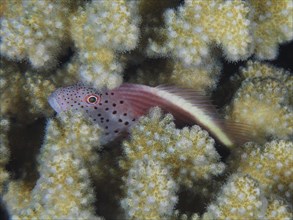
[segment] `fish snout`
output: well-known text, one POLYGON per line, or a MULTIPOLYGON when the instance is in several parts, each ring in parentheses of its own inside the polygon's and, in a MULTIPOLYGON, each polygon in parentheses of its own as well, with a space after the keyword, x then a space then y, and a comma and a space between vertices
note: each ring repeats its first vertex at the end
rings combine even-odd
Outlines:
POLYGON ((58 113, 62 111, 63 110, 59 104, 58 101, 58 95, 56 91, 54 92, 48 97, 48 101, 51 107, 58 113))

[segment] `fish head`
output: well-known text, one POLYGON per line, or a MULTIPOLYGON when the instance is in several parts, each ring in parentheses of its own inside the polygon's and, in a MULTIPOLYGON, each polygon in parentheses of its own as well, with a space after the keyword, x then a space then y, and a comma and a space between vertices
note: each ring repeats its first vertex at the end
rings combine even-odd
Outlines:
POLYGON ((131 125, 135 123, 138 117, 135 110, 133 103, 128 101, 128 89, 120 89, 120 87, 112 90, 103 89, 99 90, 89 87, 80 83, 75 85, 58 89, 49 96, 48 101, 52 108, 58 113, 69 110, 74 111, 82 112, 85 117, 93 122, 98 124, 103 129, 104 133, 100 141, 104 144, 125 136, 128 132, 131 125))
POLYGON ((51 107, 58 113, 63 111, 72 110, 78 110, 76 111, 90 109, 98 107, 101 100, 101 93, 97 90, 93 88, 91 88, 79 83, 75 85, 66 87, 60 88, 55 91, 49 96, 48 101, 51 107))

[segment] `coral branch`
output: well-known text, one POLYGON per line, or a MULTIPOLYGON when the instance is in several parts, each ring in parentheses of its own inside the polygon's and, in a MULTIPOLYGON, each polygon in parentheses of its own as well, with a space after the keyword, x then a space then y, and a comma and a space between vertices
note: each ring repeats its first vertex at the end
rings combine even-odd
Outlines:
POLYGON ((194 126, 191 128, 176 129, 173 121, 173 117, 169 114, 164 117, 158 108, 155 108, 150 112, 149 117, 142 117, 137 125, 132 129, 130 141, 126 141, 123 145, 126 156, 126 160, 120 161, 121 166, 125 169, 129 169, 136 160, 151 159, 159 162, 164 166, 168 167, 172 176, 176 182, 192 187, 194 181, 203 179, 208 180, 214 175, 218 175, 222 173, 225 167, 224 164, 219 161, 220 158, 214 147, 214 140, 210 138, 207 132, 203 130, 198 126, 194 126))
POLYGON ((288 138, 293 132, 293 115, 292 108, 289 106, 292 99, 292 86, 291 86, 293 78, 289 73, 281 69, 273 68, 264 64, 250 62, 247 68, 243 69, 239 77, 233 78, 232 82, 235 85, 239 84, 240 79, 244 79, 241 84, 240 88, 236 92, 232 101, 227 108, 227 118, 239 122, 250 125, 251 127, 251 133, 260 140, 265 139, 271 136, 275 138, 288 138))
POLYGON ((188 0, 176 10, 170 9, 165 12, 164 16, 165 18, 166 28, 163 33, 167 38, 162 48, 154 42, 151 42, 150 47, 150 51, 154 53, 167 53, 164 55, 169 55, 169 53, 177 59, 182 60, 185 65, 198 65, 202 63, 202 58, 209 57, 212 52, 210 46, 211 43, 215 42, 222 46, 228 59, 235 60, 246 58, 250 53, 252 41, 253 40, 249 29, 250 22, 249 17, 249 7, 239 0, 233 1, 219 1, 219 0, 211 2, 202 0, 188 0))
MULTIPOLYGON (((95 215, 93 206, 94 198, 92 184, 89 175, 89 171, 86 165, 98 159, 94 152, 99 144, 99 127, 95 126, 81 118, 82 115, 65 113, 59 116, 59 121, 53 119, 48 122, 47 129, 47 134, 39 159, 39 169, 40 177, 32 190, 29 201, 26 207, 17 207, 18 203, 14 203, 9 194, 5 196, 10 211, 13 218, 26 219, 36 218, 43 219, 48 219, 55 218, 62 219, 66 218, 93 219, 98 219, 95 215)), ((9 187, 14 187, 16 183, 12 182, 9 187)), ((23 192, 18 195, 23 197, 23 192)))
POLYGON ((133 163, 133 167, 129 168, 128 175, 125 179, 126 193, 126 198, 122 199, 121 203, 126 212, 127 218, 136 219, 167 219, 171 216, 173 208, 177 201, 176 192, 178 188, 171 176, 169 170, 165 168, 161 165, 159 161, 149 160, 138 160, 133 163))
MULTIPOLYGON (((292 0, 76 0, 0 0, 0 192, 0 219, 4 210, 9 219, 100 219, 100 215, 107 219, 190 219, 196 220, 215 219, 292 219, 292 189, 293 79, 292 72, 293 7, 292 0), (166 106, 164 115, 158 107, 153 108, 148 115, 133 119, 133 125, 116 116, 128 117, 145 105, 151 106, 155 98, 140 93, 136 102, 135 90, 125 90, 117 102, 113 103, 112 95, 103 90, 115 88, 122 83, 137 83, 155 86, 162 84, 183 88, 181 95, 203 106, 210 105, 203 98, 189 95, 194 90, 209 96, 229 121, 235 121, 241 129, 230 129, 240 140, 244 131, 250 142, 229 150, 212 139, 209 133, 197 125, 186 127, 176 127, 174 122, 187 121, 187 115, 170 115, 166 106), (94 88, 87 91, 101 91, 102 95, 83 98, 76 93, 73 101, 71 94, 62 95, 57 92, 49 98, 56 111, 62 108, 55 101, 60 99, 63 105, 81 105, 72 112, 55 113, 48 103, 48 96, 58 88, 76 84, 94 88), (118 133, 117 123, 124 127, 128 136, 121 135, 121 139, 110 140, 102 149, 100 141, 104 138, 99 126, 118 133), (109 118, 100 113, 100 109, 109 112, 109 118), (79 114, 80 109, 88 111, 88 115, 79 114), (117 103, 123 104, 119 113, 111 109, 120 109, 117 103), (87 102, 87 109, 81 104, 83 100, 87 102), (243 65, 238 73, 233 69, 243 65), (134 101, 125 105, 129 97, 134 101), (87 120, 88 116, 95 119, 91 122, 87 120), (280 43, 281 54, 277 58, 280 43), (257 60, 273 60, 266 63, 257 60)), ((180 105, 177 98, 171 97, 174 106, 180 105)))
POLYGON ((253 8, 254 14, 252 19, 253 21, 255 44, 255 54, 257 58, 262 59, 273 59, 277 57, 278 51, 278 44, 282 43, 287 42, 293 39, 293 5, 291 0, 262 0, 256 1, 250 0, 249 2, 253 8))
POLYGON ((115 51, 120 51, 124 52, 135 48, 138 38, 138 33, 139 31, 137 27, 138 22, 136 14, 136 5, 135 1, 128 1, 121 0, 117 1, 93 1, 90 3, 86 4, 85 8, 79 8, 77 15, 74 15, 71 20, 71 33, 75 44, 79 50, 79 59, 81 60, 82 64, 79 70, 82 80, 96 87, 106 86, 112 88, 119 86, 122 82, 121 73, 123 69, 122 63, 120 63, 115 54, 115 51))
POLYGON ((276 194, 285 199, 290 200, 292 199, 292 184, 293 174, 292 170, 293 164, 293 143, 290 141, 285 141, 281 140, 279 141, 272 141, 267 143, 261 147, 256 144, 252 143, 247 143, 244 148, 234 152, 234 154, 230 160, 230 167, 235 169, 239 172, 249 175, 259 182, 259 184, 265 192, 269 195, 272 193, 276 194))
POLYGON ((1 19, 1 27, 0 36, 2 39, 0 43, 1 52, 10 59, 21 60, 27 58, 35 68, 42 68, 51 69, 52 67, 57 65, 57 58, 63 51, 67 44, 69 38, 68 31, 68 16, 76 5, 78 1, 73 1, 75 2, 65 0, 55 1, 44 0, 40 1, 36 0, 24 1, 14 1, 6 1, 6 4, 3 19, 1 19))
POLYGON ((249 176, 233 175, 223 187, 217 198, 216 202, 209 205, 207 209, 207 213, 204 214, 203 219, 237 219, 260 219, 264 218, 273 219, 278 219, 282 216, 282 219, 290 219, 292 216, 287 206, 282 204, 282 201, 274 200, 268 200, 263 194, 262 189, 259 185, 254 179, 249 176), (272 212, 272 207, 275 207, 274 212, 272 212))

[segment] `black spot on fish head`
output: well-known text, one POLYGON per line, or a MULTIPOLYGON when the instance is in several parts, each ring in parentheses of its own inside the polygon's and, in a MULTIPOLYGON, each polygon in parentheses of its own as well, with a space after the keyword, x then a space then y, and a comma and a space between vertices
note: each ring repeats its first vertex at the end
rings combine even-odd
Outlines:
POLYGON ((79 83, 75 85, 67 87, 57 89, 49 98, 49 102, 50 104, 57 112, 69 110, 71 109, 79 111, 92 110, 97 109, 102 101, 102 97, 100 92, 97 90, 93 88, 91 88, 79 83))

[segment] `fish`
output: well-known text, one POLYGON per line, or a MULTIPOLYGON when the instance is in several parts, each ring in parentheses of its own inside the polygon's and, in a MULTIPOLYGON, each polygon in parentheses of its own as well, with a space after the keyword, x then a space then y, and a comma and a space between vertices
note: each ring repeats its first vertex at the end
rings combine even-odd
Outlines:
POLYGON ((92 88, 80 83, 74 85, 57 89, 49 96, 48 101, 51 107, 58 113, 69 110, 76 111, 80 111, 94 123, 98 123, 104 132, 100 143, 105 144, 127 135, 133 125, 137 123, 139 117, 147 114, 150 108, 157 106, 167 113, 171 113, 174 117, 174 121, 176 125, 181 126, 198 125, 209 132, 214 138, 227 147, 232 147, 236 145, 241 145, 248 140, 249 127, 246 125, 227 121, 220 117, 215 107, 210 101, 202 92, 166 85, 162 85, 155 87, 151 87, 146 85, 126 83, 117 88, 110 90, 92 88))

